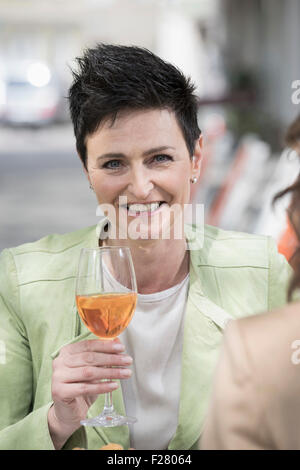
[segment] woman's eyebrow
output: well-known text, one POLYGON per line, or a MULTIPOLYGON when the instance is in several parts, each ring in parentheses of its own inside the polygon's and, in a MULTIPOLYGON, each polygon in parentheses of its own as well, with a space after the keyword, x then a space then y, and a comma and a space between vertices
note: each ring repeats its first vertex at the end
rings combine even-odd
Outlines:
POLYGON ((148 156, 147 155, 159 152, 166 150, 171 149, 175 150, 175 148, 170 146, 159 146, 161 147, 156 147, 148 150, 143 153, 144 156, 148 156))
MULTIPOLYGON (((119 153, 110 152, 112 153, 106 153, 102 155, 97 157, 97 161, 104 159, 111 158, 115 159, 118 158, 126 158, 126 155, 122 153, 118 152, 119 153)), ((175 150, 175 148, 171 146, 162 146, 158 147, 152 148, 143 152, 143 156, 147 156, 151 154, 163 151, 168 149, 172 149, 175 150)))
POLYGON ((109 158, 111 159, 122 158, 126 158, 126 156, 124 154, 120 153, 106 153, 102 155, 97 157, 97 161, 109 158))

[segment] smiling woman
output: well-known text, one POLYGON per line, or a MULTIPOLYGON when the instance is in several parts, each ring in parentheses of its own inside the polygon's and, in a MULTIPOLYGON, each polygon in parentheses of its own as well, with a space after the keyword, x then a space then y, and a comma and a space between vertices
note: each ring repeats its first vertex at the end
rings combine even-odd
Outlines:
MULTIPOLYGON (((190 158, 187 146, 174 113, 166 109, 151 109, 149 110, 134 110, 116 117, 113 123, 106 119, 91 136, 86 137, 87 156, 85 172, 96 194, 99 204, 109 204, 115 209, 117 225, 112 233, 123 234, 123 237, 108 237, 103 244, 125 244, 130 246, 136 258, 140 254, 145 257, 146 250, 153 257, 154 253, 163 261, 166 256, 183 242, 184 235, 180 241, 171 236, 170 225, 174 225, 174 217, 171 217, 171 209, 180 207, 183 214, 185 204, 189 203, 191 179, 200 172, 202 137, 195 141, 193 158, 190 158), (153 240, 162 239, 162 232, 166 233, 166 227, 170 236, 162 242, 153 244, 153 240), (133 234, 133 227, 138 228, 133 234), (151 246, 151 250, 146 248, 151 246)), ((140 292, 146 287, 148 293, 163 290, 172 285, 166 285, 166 281, 172 283, 172 273, 177 272, 178 267, 165 260, 170 272, 165 272, 161 280, 159 273, 145 280, 142 272, 138 277, 140 292)), ((182 280, 188 273, 187 265, 181 274, 182 280)), ((183 218, 176 217, 181 221, 181 233, 184 234, 183 218)), ((180 262, 175 255, 174 263, 180 262)))
POLYGON ((100 44, 86 51, 78 60, 69 94, 70 108, 77 148, 86 176, 105 215, 98 226, 63 235, 51 235, 37 242, 3 251, 0 262, 0 340, 5 344, 6 362, 0 372, 0 412, 0 449, 68 449, 77 446, 96 450, 111 440, 126 448, 145 449, 196 449, 205 416, 212 376, 224 327, 228 319, 252 314, 285 303, 290 270, 284 258, 278 254, 274 243, 266 237, 223 231, 214 227, 186 224, 181 216, 190 199, 191 186, 199 177, 202 157, 202 137, 197 121, 197 101, 192 83, 178 69, 147 50, 137 47, 100 44), (126 330, 114 341, 97 340, 76 317, 74 284, 80 249, 124 245, 130 248, 137 280, 138 299, 134 317, 126 330), (128 429, 122 426, 107 430, 81 426, 80 422, 90 413, 94 416, 103 408, 104 393, 114 390, 114 406, 118 413, 135 416, 139 421, 128 429))

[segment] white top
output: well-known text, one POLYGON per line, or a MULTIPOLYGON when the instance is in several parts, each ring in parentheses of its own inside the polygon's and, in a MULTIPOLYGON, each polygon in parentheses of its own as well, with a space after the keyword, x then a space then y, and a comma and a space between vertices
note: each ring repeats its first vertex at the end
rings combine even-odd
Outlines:
POLYGON ((120 335, 120 339, 125 346, 125 350, 133 359, 131 379, 120 380, 125 404, 126 414, 137 418, 138 422, 130 426, 131 446, 138 450, 147 450, 166 449, 175 432, 177 426, 180 394, 181 364, 184 316, 189 284, 189 274, 181 283, 167 290, 152 294, 138 294, 137 306, 133 318, 125 331, 120 335))

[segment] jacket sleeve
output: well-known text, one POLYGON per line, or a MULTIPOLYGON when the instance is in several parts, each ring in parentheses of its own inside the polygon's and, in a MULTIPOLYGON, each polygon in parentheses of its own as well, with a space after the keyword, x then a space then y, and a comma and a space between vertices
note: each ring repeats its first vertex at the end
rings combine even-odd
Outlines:
POLYGON ((261 422, 259 414, 260 408, 257 402, 257 397, 260 397, 255 380, 255 373, 252 369, 252 365, 246 350, 239 326, 240 320, 234 320, 229 322, 225 330, 219 360, 214 378, 211 398, 202 434, 199 441, 199 449, 204 450, 255 450, 267 448, 264 442, 265 431, 261 422))
POLYGON ((50 404, 32 412, 33 394, 33 372, 30 347, 25 328, 20 317, 20 303, 17 274, 13 258, 9 250, 4 250, 0 257, 0 342, 2 350, 0 368, 0 449, 52 449, 53 445, 47 427, 47 414, 50 404))
MULTIPOLYGON (((7 450, 52 450, 54 447, 49 433, 47 417, 49 408, 52 403, 48 403, 38 409, 33 410, 34 397, 33 382, 33 370, 30 346, 22 319, 17 274, 13 256, 9 250, 4 250, 0 256, 0 449, 7 450)), ((84 446, 84 438, 77 435, 76 444, 84 446)), ((72 446, 72 438, 68 444, 72 446)))
POLYGON ((287 296, 289 284, 293 273, 292 269, 285 257, 279 253, 275 241, 270 237, 268 237, 269 247, 269 280, 268 284, 269 288, 268 293, 268 310, 272 310, 281 307, 287 303, 287 296))

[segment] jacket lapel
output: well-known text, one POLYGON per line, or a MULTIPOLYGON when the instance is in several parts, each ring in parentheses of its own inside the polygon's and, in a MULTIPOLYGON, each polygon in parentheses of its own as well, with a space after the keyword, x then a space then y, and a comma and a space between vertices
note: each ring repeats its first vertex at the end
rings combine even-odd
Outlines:
POLYGON ((199 262, 199 251, 190 251, 191 260, 190 267, 190 286, 185 316, 183 345, 182 362, 180 403, 178 421, 176 432, 169 445, 169 449, 190 449, 196 446, 202 430, 210 394, 210 390, 213 374, 217 360, 224 327, 231 316, 207 297, 203 291, 204 282, 201 281, 201 273, 198 266, 199 262))

